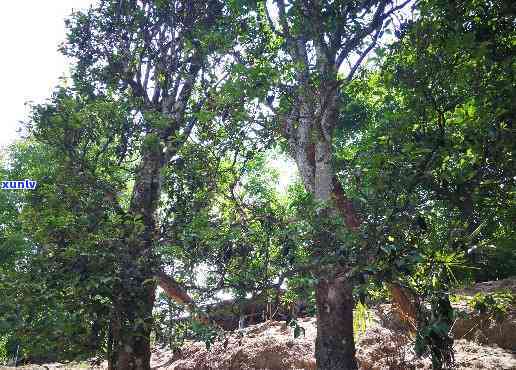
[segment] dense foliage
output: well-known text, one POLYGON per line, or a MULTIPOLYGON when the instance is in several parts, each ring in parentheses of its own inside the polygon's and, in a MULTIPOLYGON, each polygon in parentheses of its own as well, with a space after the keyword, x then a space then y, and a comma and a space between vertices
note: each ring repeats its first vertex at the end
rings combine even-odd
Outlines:
MULTIPOLYGON (((61 50, 74 59, 73 87, 58 87, 47 103, 34 106, 25 137, 1 154, 0 179, 37 179, 35 191, 0 191, 0 356, 0 362, 16 356, 26 362, 107 358, 112 368, 147 369, 150 341, 165 343, 177 349, 186 338, 202 339, 209 345, 222 333, 212 311, 231 298, 229 312, 245 323, 273 317, 288 320, 300 336, 295 317, 301 312, 314 315, 333 302, 322 299, 323 283, 344 275, 363 314, 366 305, 388 300, 401 288, 414 304, 415 347, 418 354, 431 356, 434 369, 453 366, 453 339, 448 335, 454 318, 448 291, 472 282, 510 277, 516 273, 516 180, 514 115, 516 54, 515 5, 509 0, 487 2, 423 0, 409 4, 386 1, 356 3, 337 2, 275 1, 275 7, 256 1, 99 1, 94 8, 73 14, 67 22, 69 35, 61 50), (281 174, 270 165, 279 150, 295 159, 301 176, 284 190, 279 188, 281 174), (248 314, 246 307, 257 302, 274 308, 248 314), (325 109, 332 110, 335 125, 326 126, 325 109), (302 134, 304 114, 311 115, 310 129, 302 134), (336 94, 325 106, 321 95, 325 90, 336 94)), ((477 296, 470 304, 480 311, 500 313, 506 308, 506 297, 477 296)))

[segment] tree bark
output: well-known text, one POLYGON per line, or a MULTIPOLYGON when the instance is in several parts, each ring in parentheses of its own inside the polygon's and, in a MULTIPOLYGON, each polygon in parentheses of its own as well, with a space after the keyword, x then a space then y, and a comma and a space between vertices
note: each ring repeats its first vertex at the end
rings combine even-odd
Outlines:
POLYGON ((355 347, 353 333, 353 307, 354 307, 351 284, 344 278, 333 275, 329 277, 320 279, 316 287, 317 321, 317 333, 315 351, 317 365, 317 369, 322 370, 348 370, 357 369, 357 365, 355 357, 355 347))
POLYGON ((119 370, 150 370, 150 358, 151 354, 150 341, 150 335, 152 328, 152 313, 154 302, 154 298, 155 286, 145 286, 140 289, 135 289, 131 292, 123 292, 129 296, 121 297, 120 301, 115 304, 115 316, 112 321, 111 326, 111 341, 110 345, 112 353, 109 354, 108 365, 108 369, 119 370))
POLYGON ((136 178, 128 214, 130 217, 126 225, 126 236, 119 255, 120 263, 119 284, 114 299, 114 311, 111 324, 111 351, 109 355, 108 364, 109 369, 124 370, 150 370, 150 336, 153 324, 153 318, 152 314, 155 297, 156 284, 154 274, 157 268, 157 263, 153 251, 153 246, 158 237, 156 213, 161 192, 161 174, 163 150, 162 146, 151 133, 145 138, 149 140, 142 150, 142 158, 136 178))
POLYGON ((183 287, 177 282, 172 278, 162 271, 158 271, 155 275, 158 284, 164 291, 170 299, 177 303, 184 305, 189 309, 191 314, 193 318, 199 322, 204 324, 208 324, 213 323, 211 319, 208 314, 197 309, 196 305, 194 301, 183 287))
MULTIPOLYGON (((345 197, 339 184, 335 177, 332 165, 332 131, 335 126, 338 107, 338 89, 330 87, 328 91, 324 90, 310 94, 308 87, 299 98, 299 114, 296 119, 297 112, 293 111, 291 117, 287 119, 285 134, 289 141, 289 147, 297 165, 306 190, 312 194, 319 207, 318 212, 321 219, 330 218, 338 212, 342 215, 348 227, 356 229, 358 221, 351 204, 345 197), (298 124, 292 124, 297 120, 298 124)), ((317 370, 340 370, 357 369, 353 331, 353 310, 354 306, 351 282, 347 279, 343 268, 336 263, 330 271, 315 271, 318 282, 315 291, 317 306, 317 335, 315 351, 317 370)), ((323 225, 316 238, 312 253, 315 258, 325 256, 335 249, 330 236, 323 225)))

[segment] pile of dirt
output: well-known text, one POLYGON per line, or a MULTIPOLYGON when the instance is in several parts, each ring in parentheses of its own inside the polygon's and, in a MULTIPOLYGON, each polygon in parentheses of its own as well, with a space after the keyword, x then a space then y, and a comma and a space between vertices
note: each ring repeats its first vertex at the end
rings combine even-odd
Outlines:
MULTIPOLYGON (((453 327, 453 333, 455 338, 461 338, 471 340, 477 343, 491 345, 495 344, 503 348, 516 352, 516 306, 512 305, 502 319, 497 320, 492 318, 487 315, 476 312, 470 308, 466 301, 460 301, 453 304, 455 310, 458 317, 453 327)), ((456 292, 457 294, 462 296, 471 297, 478 293, 487 294, 506 291, 510 292, 516 297, 516 278, 495 281, 483 282, 456 292)))
MULTIPOLYGON (((224 339, 214 344, 209 352, 203 343, 187 343, 176 357, 164 349, 154 349, 152 365, 154 369, 173 370, 227 370, 268 369, 273 370, 296 369, 315 370, 314 346, 316 331, 315 318, 302 318, 299 323, 305 330, 305 335, 294 339, 293 330, 282 322, 270 321, 252 326, 243 330, 228 333, 224 339)), ((431 369, 430 359, 418 359, 413 350, 413 340, 399 331, 385 328, 376 317, 357 341, 357 357, 360 368, 364 370, 395 369, 431 369)), ((454 343, 456 365, 456 369, 516 369, 516 357, 514 353, 496 346, 483 345, 460 338, 454 343)))
POLYGON ((153 354, 153 366, 157 369, 190 370, 195 369, 218 369, 233 370, 264 369, 315 369, 314 350, 315 328, 315 320, 311 318, 303 318, 299 323, 305 330, 305 336, 294 338, 293 332, 284 322, 270 321, 251 326, 247 328, 227 333, 221 340, 216 342, 208 351, 204 343, 193 342, 186 344, 175 358, 171 358, 167 351, 156 349, 153 354))

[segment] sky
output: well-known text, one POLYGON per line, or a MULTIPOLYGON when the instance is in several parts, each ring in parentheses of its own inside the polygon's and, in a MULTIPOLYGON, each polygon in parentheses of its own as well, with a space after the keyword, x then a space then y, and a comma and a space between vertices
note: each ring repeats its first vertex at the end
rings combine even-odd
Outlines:
POLYGON ((0 43, 2 55, 0 59, 0 66, 2 87, 0 91, 0 148, 10 143, 20 136, 17 132, 18 122, 26 119, 28 111, 25 106, 27 101, 42 102, 49 97, 53 89, 59 83, 59 78, 67 73, 69 69, 69 64, 57 50, 59 45, 65 38, 65 31, 64 20, 73 10, 88 8, 93 0, 3 0, 0 15, 0 43))

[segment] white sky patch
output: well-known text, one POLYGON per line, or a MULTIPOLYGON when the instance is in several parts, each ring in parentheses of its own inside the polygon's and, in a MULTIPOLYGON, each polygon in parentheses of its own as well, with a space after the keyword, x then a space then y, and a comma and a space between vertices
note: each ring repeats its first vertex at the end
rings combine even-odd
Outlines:
POLYGON ((3 1, 0 16, 0 44, 2 48, 2 57, 0 61, 0 68, 2 72, 2 88, 0 92, 1 111, 0 126, 0 148, 13 142, 20 134, 16 132, 20 122, 27 118, 28 111, 25 106, 26 102, 32 101, 39 104, 49 97, 53 90, 59 83, 59 78, 68 73, 69 64, 66 60, 57 50, 59 44, 65 40, 65 29, 64 20, 72 11, 89 7, 93 0, 17 0, 15 1, 3 1))
POLYGON ((297 167, 294 161, 286 155, 276 152, 271 155, 267 163, 268 166, 277 171, 279 176, 276 190, 281 193, 286 193, 289 185, 293 184, 296 180, 298 176, 298 172, 297 167))

